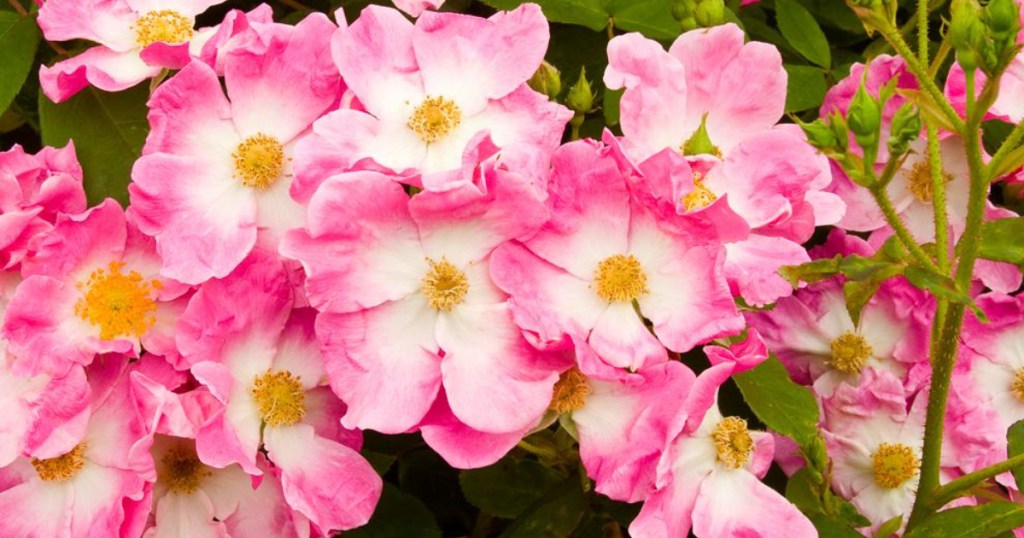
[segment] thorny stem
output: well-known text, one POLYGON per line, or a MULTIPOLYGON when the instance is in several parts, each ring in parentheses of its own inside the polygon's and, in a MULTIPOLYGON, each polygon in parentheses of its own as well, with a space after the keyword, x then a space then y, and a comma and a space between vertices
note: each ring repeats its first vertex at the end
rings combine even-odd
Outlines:
POLYGON ((884 186, 880 187, 876 186, 869 189, 876 202, 882 211, 887 223, 891 226, 898 237, 918 263, 933 271, 937 271, 938 268, 933 260, 924 251, 902 221, 889 198, 884 186))
POLYGON ((929 101, 938 108, 948 122, 957 132, 963 132, 965 128, 964 122, 956 112, 935 83, 928 75, 927 63, 921 64, 909 46, 899 33, 886 23, 879 26, 879 30, 903 58, 908 69, 914 75, 929 101))
POLYGON ((937 510, 952 500, 962 495, 975 486, 986 480, 1019 467, 1024 467, 1024 453, 989 466, 951 481, 935 490, 929 505, 930 510, 937 510))
POLYGON ((8 0, 9 4, 11 5, 15 12, 16 12, 21 16, 26 16, 29 14, 20 3, 19 0, 8 0))

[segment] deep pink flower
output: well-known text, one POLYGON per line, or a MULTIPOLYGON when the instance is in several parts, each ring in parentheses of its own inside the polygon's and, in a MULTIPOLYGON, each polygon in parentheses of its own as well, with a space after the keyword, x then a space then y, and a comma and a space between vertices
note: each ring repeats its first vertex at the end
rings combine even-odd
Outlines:
POLYGON ((78 213, 86 210, 86 199, 82 184, 82 170, 77 160, 73 144, 69 142, 65 148, 44 148, 34 155, 26 153, 18 144, 5 152, 0 153, 0 269, 14 269, 28 253, 30 241, 37 235, 51 229, 59 213, 78 213))
POLYGON ((281 252, 302 262, 308 275, 306 285, 311 304, 322 312, 317 321, 317 332, 322 342, 332 387, 350 408, 343 420, 346 425, 397 434, 415 428, 433 406, 442 386, 452 413, 469 428, 492 434, 522 433, 537 422, 549 402, 558 367, 548 364, 549 358, 529 345, 513 322, 506 295, 493 284, 489 272, 491 253, 501 243, 534 231, 548 214, 534 186, 521 176, 501 168, 501 159, 490 159, 470 179, 450 184, 447 191, 424 191, 409 198, 400 185, 378 172, 362 171, 336 176, 323 183, 309 203, 306 228, 287 235, 281 252))
POLYGON ((115 201, 109 200, 81 214, 59 216, 53 230, 35 240, 33 256, 23 262, 22 272, 26 279, 17 286, 4 317, 3 333, 15 358, 14 371, 19 374, 50 373, 60 376, 75 364, 88 365, 97 353, 115 352, 137 354, 143 345, 153 352, 171 354, 177 353, 168 334, 173 328, 173 312, 161 312, 186 290, 184 286, 159 276, 160 262, 149 239, 138 232, 115 201))
POLYGON ((178 343, 196 378, 205 385, 223 405, 196 433, 196 452, 201 462, 220 469, 235 463, 251 475, 263 474, 257 463, 260 446, 265 447, 268 459, 279 469, 285 501, 326 533, 336 529, 345 530, 367 523, 383 487, 379 476, 357 452, 362 436, 338 425, 344 407, 325 386, 327 381, 313 328, 313 312, 307 309, 292 310, 292 287, 280 261, 267 254, 257 251, 225 279, 206 282, 193 297, 179 323, 178 343))
POLYGON ((758 480, 769 468, 774 450, 772 437, 769 433, 749 430, 745 420, 735 416, 723 417, 716 403, 718 388, 734 370, 734 364, 721 364, 701 373, 680 412, 676 432, 658 464, 656 490, 646 501, 638 516, 629 527, 630 535, 639 538, 673 538, 687 535, 691 530, 698 538, 727 537, 763 538, 784 536, 792 538, 810 538, 818 535, 808 518, 781 495, 758 480))
POLYGON ((173 3, 173 8, 158 0, 48 0, 40 7, 38 21, 47 40, 60 41, 83 39, 100 44, 74 57, 40 69, 40 82, 44 93, 55 102, 64 101, 89 85, 108 91, 120 91, 159 74, 164 67, 179 68, 189 61, 189 42, 194 35, 195 16, 224 0, 182 0, 173 3))
POLYGON ((228 95, 226 99, 215 70, 201 62, 193 62, 157 89, 149 102, 151 130, 141 158, 135 163, 130 191, 133 211, 137 214, 140 230, 156 238, 157 249, 164 261, 163 275, 193 284, 229 274, 256 245, 258 233, 271 251, 284 231, 302 223, 302 208, 287 195, 291 179, 291 155, 295 143, 319 116, 337 103, 342 87, 329 55, 328 39, 335 26, 322 14, 312 14, 294 27, 280 24, 253 25, 246 36, 261 45, 231 49, 224 61, 224 81, 228 95))
POLYGON ((588 140, 565 145, 555 153, 550 188, 551 218, 535 235, 519 243, 504 244, 495 253, 491 272, 497 285, 510 294, 517 323, 538 336, 541 342, 555 342, 567 335, 586 342, 602 360, 614 367, 635 370, 667 359, 666 348, 680 353, 716 337, 740 331, 744 324, 729 293, 723 274, 724 248, 707 240, 707 231, 685 230, 675 223, 676 213, 659 212, 658 207, 644 202, 646 194, 630 187, 628 173, 622 171, 608 148, 588 140), (643 317, 653 323, 653 333, 645 326, 643 317))
POLYGON ((356 22, 337 31, 332 42, 333 58, 361 109, 340 109, 315 123, 313 135, 296 148, 297 199, 307 200, 315 186, 331 175, 355 167, 371 167, 402 175, 404 181, 431 186, 441 185, 453 177, 457 180, 466 155, 473 153, 480 144, 498 146, 504 154, 539 153, 540 167, 545 169, 547 157, 557 147, 571 112, 529 88, 525 83, 541 64, 549 39, 547 23, 538 6, 529 3, 509 12, 500 12, 487 19, 454 13, 424 12, 414 24, 394 9, 369 5, 356 22))

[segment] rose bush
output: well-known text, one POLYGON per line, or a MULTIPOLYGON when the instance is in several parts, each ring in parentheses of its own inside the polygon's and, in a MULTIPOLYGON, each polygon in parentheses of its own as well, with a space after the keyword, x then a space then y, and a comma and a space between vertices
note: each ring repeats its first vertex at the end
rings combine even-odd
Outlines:
POLYGON ((38 0, 9 0, 0 7, 0 504, 4 537, 530 537, 1024 537, 1024 239, 1023 8, 1013 0, 845 0, 395 0, 38 0))

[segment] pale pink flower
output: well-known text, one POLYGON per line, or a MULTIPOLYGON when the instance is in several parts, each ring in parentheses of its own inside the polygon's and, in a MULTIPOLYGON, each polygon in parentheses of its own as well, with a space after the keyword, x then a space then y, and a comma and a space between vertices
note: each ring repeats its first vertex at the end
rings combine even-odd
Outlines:
POLYGON ((812 385, 816 393, 824 397, 831 395, 840 384, 860 385, 865 370, 871 368, 885 370, 902 379, 911 365, 927 360, 930 319, 927 315, 929 304, 924 293, 901 280, 886 281, 863 309, 858 323, 850 317, 840 281, 825 281, 797 291, 792 297, 781 299, 772 310, 747 313, 747 321, 762 335, 768 346, 786 366, 796 381, 812 385))
POLYGON ((170 4, 157 0, 48 0, 40 7, 38 22, 47 40, 60 41, 83 39, 100 44, 74 57, 40 69, 40 82, 44 93, 55 102, 64 101, 89 85, 108 91, 121 91, 157 75, 165 68, 181 68, 190 60, 189 43, 194 33, 195 17, 213 5, 219 4, 224 0, 180 0, 170 4))
POLYGON ((631 186, 629 173, 620 169, 609 148, 589 140, 564 145, 554 155, 550 189, 551 218, 536 234, 526 240, 501 246, 495 253, 491 272, 498 286, 510 294, 517 323, 544 342, 560 341, 566 334, 585 342, 610 366, 632 370, 667 360, 666 348, 680 353, 716 337, 740 331, 744 325, 730 294, 723 274, 724 248, 708 239, 707 229, 686 229, 675 221, 675 212, 660 211, 661 207, 644 202, 651 196, 640 186, 631 186), (644 317, 653 324, 653 333, 644 325, 644 317))
POLYGON ((284 254, 301 261, 307 272, 306 288, 312 305, 322 312, 316 321, 332 386, 348 406, 344 425, 398 434, 415 428, 434 405, 441 421, 447 406, 435 406, 442 388, 453 416, 470 429, 493 434, 522 433, 536 423, 547 406, 559 368, 526 341, 513 321, 506 295, 490 281, 491 252, 500 244, 533 231, 547 218, 547 211, 534 186, 521 176, 503 169, 501 159, 490 159, 470 179, 450 183, 446 191, 423 191, 410 198, 400 184, 377 172, 363 171, 334 176, 322 184, 309 203, 306 228, 289 233, 281 247, 284 254))
POLYGON ((824 401, 824 433, 829 455, 833 463, 832 484, 836 491, 855 505, 861 514, 872 522, 872 530, 895 516, 908 514, 915 498, 920 474, 926 397, 919 395, 910 402, 912 395, 906 391, 900 379, 888 372, 871 368, 865 371, 860 387, 845 385, 836 388, 834 395, 824 401))
POLYGON ((13 366, 16 373, 30 375, 39 373, 64 374, 75 364, 88 365, 97 353, 120 353, 137 354, 143 346, 157 353, 176 353, 169 333, 174 325, 160 311, 187 290, 180 284, 159 276, 160 264, 150 240, 138 232, 115 201, 109 200, 83 213, 59 216, 52 230, 35 240, 32 257, 23 261, 21 270, 26 279, 18 285, 6 309, 2 332, 15 359, 13 366), (159 315, 167 323, 157 323, 159 315))
POLYGON ((656 490, 645 502, 638 516, 629 527, 630 535, 639 538, 677 538, 691 532, 699 538, 767 538, 771 537, 810 538, 817 536, 817 532, 807 517, 781 495, 759 480, 770 466, 774 450, 772 436, 765 432, 748 430, 746 421, 736 416, 722 417, 716 402, 718 388, 734 370, 734 364, 720 364, 702 373, 697 379, 680 413, 675 433, 658 464, 656 490))
POLYGON ((146 435, 129 390, 123 356, 111 355, 89 368, 89 380, 92 386, 91 414, 83 437, 72 441, 70 447, 40 449, 0 470, 0 525, 0 534, 7 536, 39 536, 67 538, 85 536, 121 536, 121 529, 137 527, 137 518, 145 516, 145 512, 134 509, 144 498, 144 476, 152 472, 152 463, 147 454, 140 454, 135 448, 146 435))
POLYGON ((320 115, 337 103, 342 87, 329 55, 328 39, 335 26, 322 14, 312 14, 294 27, 280 24, 253 25, 245 37, 260 42, 260 46, 233 48, 224 61, 226 99, 215 70, 201 62, 193 62, 157 89, 149 102, 151 130, 141 157, 134 166, 130 188, 132 206, 142 231, 155 237, 157 249, 164 261, 163 274, 194 285, 230 273, 257 244, 257 234, 271 251, 284 231, 302 223, 302 209, 287 195, 291 180, 291 157, 294 144, 320 115))
POLYGON ((30 242, 35 236, 51 229, 59 213, 78 213, 86 210, 86 199, 82 184, 82 170, 77 160, 74 145, 70 142, 63 148, 44 148, 34 155, 27 153, 19 144, 0 154, 0 268, 5 269, 17 268, 22 259, 28 254, 30 242))
POLYGON ((361 443, 361 434, 341 428, 338 420, 345 409, 325 385, 327 381, 313 328, 313 312, 307 309, 292 310, 292 287, 280 261, 267 253, 256 252, 225 279, 206 282, 192 298, 178 325, 177 342, 195 377, 224 405, 196 433, 196 449, 199 461, 220 469, 236 463, 250 475, 263 474, 257 463, 260 446, 266 449, 268 459, 280 470, 280 478, 286 502, 326 533, 360 526, 368 521, 382 489, 380 477, 356 451, 361 443))
POLYGON ((333 58, 361 109, 343 109, 330 113, 314 125, 313 135, 296 148, 297 199, 307 200, 314 187, 329 176, 354 167, 370 167, 401 175, 402 180, 432 187, 460 177, 464 160, 482 144, 500 147, 503 154, 539 154, 540 168, 545 170, 547 157, 558 145, 571 112, 525 85, 541 64, 549 39, 547 22, 537 5, 525 4, 512 11, 498 13, 487 19, 455 13, 424 12, 413 25, 397 10, 369 5, 351 26, 337 30, 332 42, 333 58))

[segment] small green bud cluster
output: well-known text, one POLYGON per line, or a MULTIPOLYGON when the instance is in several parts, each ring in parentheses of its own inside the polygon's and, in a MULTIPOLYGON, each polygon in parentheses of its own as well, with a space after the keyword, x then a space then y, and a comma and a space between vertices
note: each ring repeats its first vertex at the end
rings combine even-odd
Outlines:
POLYGON ((976 0, 956 0, 951 7, 951 18, 948 36, 956 52, 957 61, 964 70, 971 71, 979 69, 990 76, 1003 71, 1019 50, 1015 40, 1020 28, 1019 9, 1014 0, 991 0, 984 7, 976 0))
POLYGON ((726 8, 724 0, 675 0, 672 7, 672 15, 680 24, 683 32, 699 28, 720 25, 726 22, 726 8))

